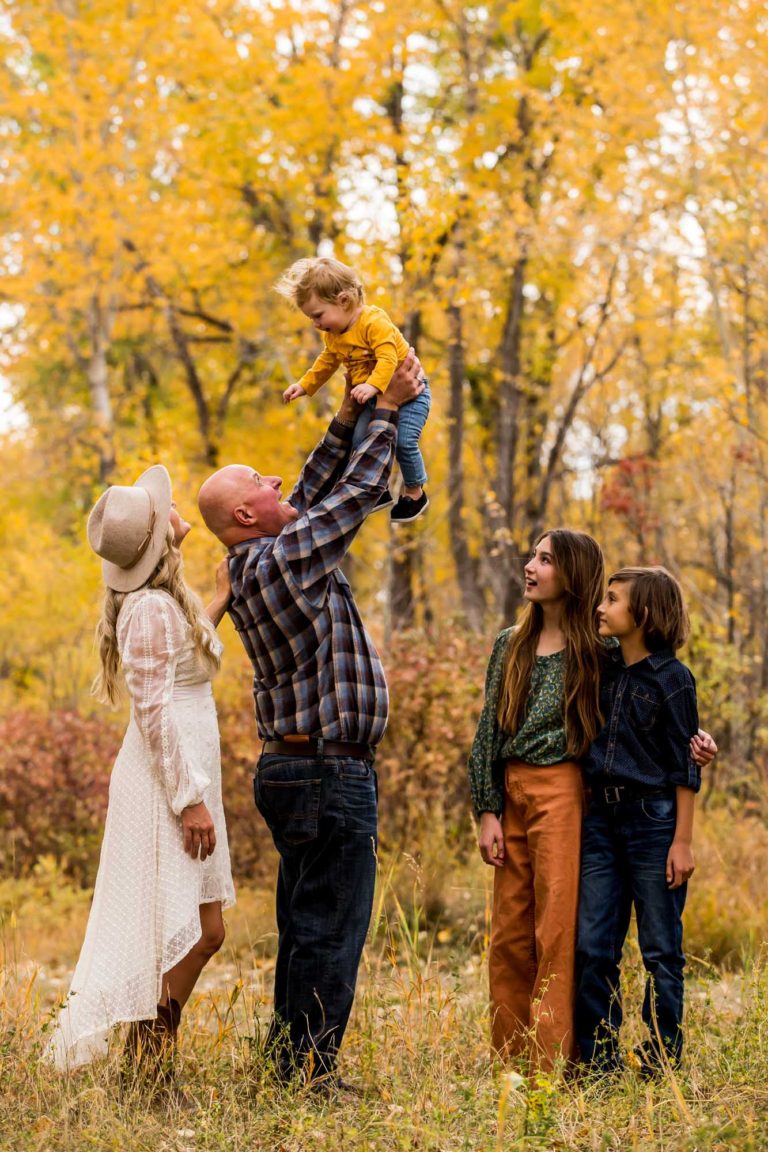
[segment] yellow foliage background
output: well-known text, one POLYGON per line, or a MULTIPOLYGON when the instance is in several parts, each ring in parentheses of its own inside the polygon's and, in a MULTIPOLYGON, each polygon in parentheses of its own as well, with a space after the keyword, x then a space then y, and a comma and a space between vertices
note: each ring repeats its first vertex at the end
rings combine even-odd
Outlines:
MULTIPOLYGON (((90 638, 98 610, 100 573, 83 539, 86 513, 106 481, 128 481, 156 459, 170 467, 180 507, 192 515, 199 481, 219 462, 240 460, 291 481, 334 410, 339 387, 331 383, 314 401, 282 408, 279 395, 318 351, 314 333, 271 289, 282 268, 301 255, 332 252, 360 269, 370 301, 386 307, 416 346, 433 383, 434 407, 424 439, 431 508, 419 525, 395 536, 382 516, 368 523, 353 550, 349 575, 381 645, 408 629, 435 642, 457 629, 468 630, 484 648, 520 603, 520 560, 544 526, 561 521, 596 533, 611 565, 663 562, 682 576, 696 625, 687 657, 699 679, 703 716, 724 750, 725 781, 752 805, 763 804, 768 673, 768 490, 766 486, 766 17, 764 3, 521 0, 489 3, 211 0, 134 3, 130 0, 1 0, 0 5, 0 373, 25 422, 3 432, 0 484, 0 703, 3 708, 89 707, 87 688, 95 668, 90 638)), ((186 550, 190 580, 205 596, 218 550, 198 525, 186 550)), ((227 624, 223 693, 242 697, 248 669, 227 624)))

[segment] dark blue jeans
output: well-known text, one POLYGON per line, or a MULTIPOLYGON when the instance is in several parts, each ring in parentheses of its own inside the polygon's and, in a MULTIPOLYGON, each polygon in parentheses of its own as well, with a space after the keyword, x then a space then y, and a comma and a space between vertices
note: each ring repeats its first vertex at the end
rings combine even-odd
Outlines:
POLYGON ((683 978, 682 915, 686 897, 686 885, 670 891, 665 876, 667 855, 675 833, 676 809, 674 794, 665 796, 625 801, 610 805, 592 801, 585 816, 582 849, 580 900, 576 958, 577 976, 575 1032, 582 1059, 604 1070, 620 1067, 619 1030, 622 1020, 620 961, 634 903, 639 943, 647 978, 641 1017, 651 1034, 645 1051, 658 1058, 659 1038, 669 1058, 676 1062, 682 1053, 683 978))
POLYGON ((313 1076, 333 1071, 353 1002, 359 963, 369 925, 375 882, 377 835, 377 792, 373 763, 344 758, 304 758, 264 754, 258 764, 254 781, 255 802, 270 830, 280 858, 276 898, 278 949, 275 976, 274 1015, 270 1036, 279 1073, 287 1078, 309 1064, 313 1076))

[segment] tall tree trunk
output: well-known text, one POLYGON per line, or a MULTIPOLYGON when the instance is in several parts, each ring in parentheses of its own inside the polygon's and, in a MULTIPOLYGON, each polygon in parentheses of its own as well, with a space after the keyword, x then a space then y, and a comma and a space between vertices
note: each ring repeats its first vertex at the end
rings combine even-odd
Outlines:
POLYGON ((404 631, 414 627, 416 620, 416 608, 413 587, 415 564, 414 550, 416 542, 413 538, 401 540, 399 538, 404 531, 410 531, 404 528, 398 529, 398 538, 392 540, 390 559, 389 582, 390 622, 393 631, 404 631))
POLYGON ((85 359, 78 354, 78 359, 84 371, 88 384, 97 440, 98 468, 99 479, 102 484, 108 483, 115 466, 114 421, 109 385, 109 369, 107 357, 110 341, 111 319, 95 293, 90 300, 88 315, 90 353, 85 359))
POLYGON ((524 250, 513 267, 509 278, 505 322, 498 352, 500 376, 497 414, 495 500, 488 514, 491 551, 497 559, 491 570, 497 609, 506 620, 513 618, 521 601, 522 585, 515 558, 515 531, 516 525, 514 487, 518 445, 518 425, 521 394, 520 390, 523 307, 524 302, 523 291, 527 255, 524 250))
POLYGON ((449 457, 448 480, 450 542, 460 591, 462 612, 469 627, 476 632, 482 631, 484 621, 484 605, 478 582, 478 564, 469 551, 465 521, 463 452, 464 448, 464 388, 465 378, 464 345, 461 307, 453 302, 448 308, 450 400, 449 405, 449 457))

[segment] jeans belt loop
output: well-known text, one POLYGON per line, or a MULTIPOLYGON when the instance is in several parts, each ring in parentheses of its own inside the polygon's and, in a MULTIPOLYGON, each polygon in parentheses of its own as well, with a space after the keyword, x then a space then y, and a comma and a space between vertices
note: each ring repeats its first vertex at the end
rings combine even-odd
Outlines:
POLYGON ((324 739, 321 737, 316 740, 316 754, 319 759, 323 759, 324 745, 324 739))

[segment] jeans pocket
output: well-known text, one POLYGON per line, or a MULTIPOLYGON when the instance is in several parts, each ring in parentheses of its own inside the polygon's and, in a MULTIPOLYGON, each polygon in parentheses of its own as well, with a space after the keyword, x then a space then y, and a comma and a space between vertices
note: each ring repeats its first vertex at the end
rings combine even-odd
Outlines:
POLYGON ((345 827, 348 832, 369 836, 375 839, 377 835, 377 783, 375 771, 370 763, 348 761, 340 766, 339 775, 340 796, 345 827))
POLYGON ((339 775, 341 779, 357 779, 368 780, 375 773, 371 762, 358 760, 346 759, 339 762, 339 775))
POLYGON ((673 795, 668 797, 647 797, 641 801, 641 807, 644 814, 651 823, 662 826, 674 824, 676 819, 676 801, 673 795))
POLYGON ((267 824, 277 845, 281 842, 293 845, 310 842, 318 837, 322 781, 318 779, 309 779, 294 781, 278 781, 261 779, 257 776, 255 782, 255 798, 257 807, 267 824))

